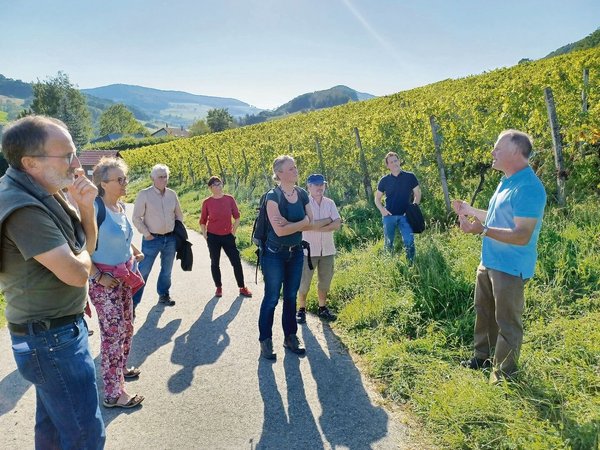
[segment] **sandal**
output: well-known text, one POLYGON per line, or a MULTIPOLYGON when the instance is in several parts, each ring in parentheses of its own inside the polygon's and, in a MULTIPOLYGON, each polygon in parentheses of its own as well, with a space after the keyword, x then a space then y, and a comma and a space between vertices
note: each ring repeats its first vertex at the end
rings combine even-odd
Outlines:
POLYGON ((128 379, 135 378, 139 377, 139 376, 141 373, 141 369, 135 367, 131 367, 131 368, 126 370, 124 373, 124 378, 128 379))
POLYGON ((141 404, 144 399, 142 395, 135 394, 127 403, 123 404, 118 403, 118 398, 113 399, 109 399, 105 398, 103 401, 103 406, 107 408, 116 408, 114 407, 123 408, 132 408, 141 404))

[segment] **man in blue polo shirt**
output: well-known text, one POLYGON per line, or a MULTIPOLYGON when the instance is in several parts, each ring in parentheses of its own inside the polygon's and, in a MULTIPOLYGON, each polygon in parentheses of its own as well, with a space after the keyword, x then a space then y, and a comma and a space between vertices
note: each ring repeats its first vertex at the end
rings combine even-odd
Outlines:
POLYGON ((522 315, 524 306, 524 286, 526 281, 533 276, 537 257, 537 243, 541 227, 546 198, 544 187, 529 165, 529 160, 532 150, 531 136, 516 130, 506 130, 500 134, 492 152, 492 167, 505 173, 489 203, 488 210, 479 210, 460 200, 453 201, 453 208, 459 217, 460 227, 465 233, 478 234, 483 238, 481 260, 477 273, 474 299, 476 314, 474 334, 474 357, 460 364, 472 369, 493 367, 489 382, 493 383, 505 377, 510 378, 515 374, 523 335, 522 315), (491 348, 495 347, 494 358, 490 362, 491 348))
POLYGON ((401 163, 397 154, 390 151, 385 157, 385 164, 391 172, 380 179, 375 196, 375 204, 381 213, 384 233, 384 246, 387 251, 392 251, 397 227, 402 237, 408 260, 412 262, 415 255, 414 235, 405 214, 408 206, 412 202, 419 204, 421 200, 421 191, 418 180, 414 174, 401 169, 401 163), (384 207, 381 201, 384 194, 386 198, 384 207))

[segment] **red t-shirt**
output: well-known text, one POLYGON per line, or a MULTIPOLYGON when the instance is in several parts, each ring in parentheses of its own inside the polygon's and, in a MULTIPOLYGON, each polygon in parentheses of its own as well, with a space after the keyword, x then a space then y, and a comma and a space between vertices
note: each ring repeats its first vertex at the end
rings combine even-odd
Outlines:
POLYGON ((232 233, 232 218, 239 219, 240 215, 236 202, 232 196, 226 194, 220 198, 208 197, 203 201, 199 223, 202 225, 207 225, 207 232, 218 235, 227 235, 232 233))

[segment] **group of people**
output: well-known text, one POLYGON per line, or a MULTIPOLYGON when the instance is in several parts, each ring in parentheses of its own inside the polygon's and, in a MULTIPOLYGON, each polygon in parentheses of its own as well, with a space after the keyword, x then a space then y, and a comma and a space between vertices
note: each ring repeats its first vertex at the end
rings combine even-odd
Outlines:
MULTIPOLYGON (((167 307, 176 305, 170 294, 172 269, 177 245, 176 231, 184 217, 176 193, 168 187, 169 167, 158 164, 151 171, 152 186, 139 192, 129 221, 122 200, 128 185, 127 166, 121 159, 105 158, 93 169, 92 182, 86 177, 77 159, 75 146, 65 124, 45 116, 28 116, 7 126, 2 139, 2 149, 10 168, 0 180, 0 283, 6 299, 6 313, 14 357, 21 375, 35 385, 37 400, 35 435, 36 448, 104 448, 105 431, 99 406, 94 365, 88 346, 88 328, 83 316, 89 298, 97 313, 101 332, 101 369, 104 388, 103 405, 109 408, 138 406, 145 397, 127 392, 125 379, 139 377, 141 369, 127 366, 135 314, 155 260, 160 254, 161 266, 157 284, 158 303, 167 307), (143 236, 141 250, 132 243, 134 225, 143 236)), ((528 164, 533 145, 529 135, 513 129, 501 133, 492 152, 493 168, 505 173, 486 212, 457 199, 453 203, 462 231, 483 236, 482 260, 478 269, 475 293, 475 357, 461 364, 471 369, 492 368, 491 380, 511 377, 515 374, 523 334, 522 321, 525 282, 532 277, 537 255, 536 249, 546 198, 542 184, 528 164)), ((272 331, 276 306, 282 297, 283 347, 300 356, 307 352, 297 336, 298 324, 306 323, 306 301, 313 275, 317 271, 318 317, 331 322, 337 318, 327 307, 327 296, 334 273, 335 246, 333 234, 343 223, 334 201, 325 196, 327 182, 322 174, 311 174, 306 181, 307 191, 298 185, 298 169, 292 156, 282 155, 273 162, 273 178, 278 185, 266 194, 267 237, 260 249, 260 264, 265 285, 258 321, 260 357, 275 360, 272 331)), ((208 181, 210 196, 203 201, 199 223, 209 251, 216 298, 223 295, 219 257, 223 248, 233 268, 240 296, 253 297, 246 284, 235 237, 241 217, 234 197, 223 192, 223 180, 213 175, 208 181)), ((403 170, 398 154, 391 152, 384 157, 389 173, 380 179, 374 201, 382 216, 385 251, 393 252, 396 228, 400 231, 409 264, 415 260, 414 237, 405 213, 410 203, 420 204, 423 195, 415 174, 403 170)))

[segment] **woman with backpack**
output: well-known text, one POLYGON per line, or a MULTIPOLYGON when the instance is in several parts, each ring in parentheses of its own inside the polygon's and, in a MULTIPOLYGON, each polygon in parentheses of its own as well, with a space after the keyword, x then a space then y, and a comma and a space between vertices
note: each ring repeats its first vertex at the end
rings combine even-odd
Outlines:
POLYGON ((273 351, 272 332, 274 314, 281 292, 283 297, 282 323, 284 335, 284 347, 299 355, 306 354, 297 336, 297 324, 295 318, 297 293, 302 275, 303 264, 302 231, 308 227, 312 221, 312 213, 307 192, 296 185, 298 178, 298 171, 294 159, 286 154, 276 158, 273 163, 273 178, 279 185, 266 193, 266 211, 268 219, 268 228, 266 240, 262 246, 260 261, 263 274, 265 290, 260 310, 259 321, 259 338, 262 357, 272 360, 276 359, 276 355, 273 351))
POLYGON ((96 209, 98 225, 98 237, 96 250, 92 256, 92 266, 89 281, 89 297, 97 312, 101 337, 101 371, 104 387, 104 396, 103 405, 108 408, 131 408, 140 404, 145 398, 140 395, 130 395, 125 388, 125 379, 138 377, 141 373, 139 368, 126 368, 133 334, 133 293, 144 284, 136 264, 145 257, 132 243, 133 227, 125 212, 124 204, 120 199, 125 195, 128 182, 126 165, 123 160, 115 158, 103 158, 93 169, 93 180, 98 189, 99 196, 96 200, 96 209))

